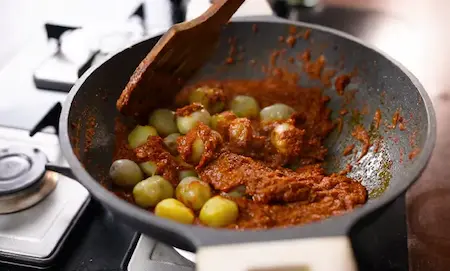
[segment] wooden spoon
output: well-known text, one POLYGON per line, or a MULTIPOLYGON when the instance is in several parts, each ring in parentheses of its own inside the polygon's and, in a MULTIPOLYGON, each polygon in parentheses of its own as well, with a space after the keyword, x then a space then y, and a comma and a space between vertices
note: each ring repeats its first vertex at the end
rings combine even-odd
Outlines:
POLYGON ((166 32, 136 69, 130 79, 116 103, 117 108, 123 115, 146 119, 152 107, 171 104, 174 96, 188 79, 200 68, 215 50, 222 26, 226 24, 245 0, 216 0, 208 10, 196 19, 174 25, 166 32))

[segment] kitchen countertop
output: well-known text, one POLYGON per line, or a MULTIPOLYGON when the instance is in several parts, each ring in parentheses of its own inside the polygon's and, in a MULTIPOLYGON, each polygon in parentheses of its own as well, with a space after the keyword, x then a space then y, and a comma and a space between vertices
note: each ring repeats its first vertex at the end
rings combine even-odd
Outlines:
MULTIPOLYGON (((450 265, 450 238, 447 233, 450 226, 450 167, 446 164, 450 159, 450 138, 446 135, 450 130, 450 77, 446 73, 450 66, 450 32, 447 31, 450 3, 444 0, 367 0, 363 1, 341 0, 326 0, 324 8, 316 13, 326 12, 335 26, 344 30, 347 27, 361 38, 374 45, 401 62, 415 74, 428 92, 434 104, 438 123, 436 148, 428 166, 419 180, 408 192, 406 197, 407 211, 409 262, 410 270, 418 271, 425 270, 447 270, 450 265), (342 18, 342 24, 336 22, 336 18, 342 18), (359 12, 348 12, 357 7, 359 12), (356 20, 353 25, 348 20, 356 20)), ((44 16, 48 11, 35 1, 25 0, 2 0, 0 4, 0 35, 2 42, 0 49, 0 70, 36 35, 41 31, 44 16)), ((315 12, 289 12, 292 18, 304 18, 314 22, 315 12)), ((54 0, 42 0, 47 3, 54 0)))

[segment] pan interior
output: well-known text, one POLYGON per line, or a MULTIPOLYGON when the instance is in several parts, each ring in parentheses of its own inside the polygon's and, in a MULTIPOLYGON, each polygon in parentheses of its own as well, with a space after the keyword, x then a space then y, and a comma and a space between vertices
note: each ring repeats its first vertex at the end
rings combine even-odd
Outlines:
MULTIPOLYGON (((254 59, 257 64, 270 65, 270 54, 275 50, 283 50, 284 58, 298 58, 299 54, 307 49, 311 51, 312 61, 322 54, 326 57, 326 69, 335 69, 337 74, 330 79, 332 83, 340 75, 349 73, 354 75, 345 92, 350 93, 342 96, 338 95, 333 83, 330 87, 324 87, 324 93, 332 98, 328 105, 333 111, 331 118, 336 122, 342 117, 342 131, 335 130, 327 139, 326 144, 329 149, 326 164, 327 171, 335 172, 345 169, 349 163, 353 166, 348 176, 361 180, 369 192, 372 200, 384 195, 388 196, 403 182, 413 182, 410 177, 406 178, 408 170, 421 165, 415 157, 424 146, 429 127, 427 112, 424 102, 417 88, 408 76, 400 68, 378 53, 351 40, 319 30, 312 30, 308 39, 297 38, 292 49, 286 42, 282 42, 280 36, 288 37, 291 30, 288 24, 278 23, 258 23, 256 33, 252 21, 227 24, 216 52, 211 60, 193 80, 214 79, 251 79, 262 78, 266 75, 260 68, 256 68, 249 62, 254 59), (368 132, 371 145, 367 154, 357 162, 363 144, 352 136, 352 132, 359 124, 368 132), (224 65, 224 61, 229 55, 230 46, 228 40, 235 37, 237 45, 242 49, 241 59, 232 65, 224 65), (344 148, 355 143, 354 155, 343 156, 344 148), (374 117, 377 110, 381 111, 381 121, 378 130, 374 126, 374 117), (344 103, 349 104, 345 107, 349 112, 344 116, 339 115, 344 103), (392 119, 397 117, 397 125, 393 128, 392 119)), ((133 71, 159 38, 153 38, 137 44, 119 53, 100 66, 87 77, 75 95, 69 111, 69 135, 74 152, 87 171, 95 180, 107 182, 108 174, 115 142, 114 124, 116 118, 122 118, 116 110, 115 103, 133 71)), ((292 64, 279 58, 280 65, 291 72, 298 72, 300 76, 299 83, 303 86, 322 86, 321 80, 309 79, 302 71, 301 63, 297 60, 292 64)), ((149 95, 154 95, 155 99, 154 107, 163 107, 168 105, 158 103, 158 98, 165 93, 152 93, 149 89, 149 95)), ((295 33, 304 33, 307 28, 297 27, 295 33)))
POLYGON ((296 27, 295 31, 288 25, 264 23, 257 24, 258 32, 253 31, 253 24, 232 24, 228 26, 214 58, 193 81, 200 81, 206 79, 248 79, 263 78, 267 75, 263 68, 273 66, 272 57, 274 51, 281 52, 274 66, 300 74, 299 85, 307 87, 322 87, 325 95, 331 98, 328 106, 332 111, 331 118, 337 126, 325 141, 328 151, 325 167, 329 173, 338 172, 352 166, 348 176, 360 180, 368 190, 370 199, 377 198, 401 182, 411 182, 405 178, 407 170, 416 166, 416 159, 425 142, 428 130, 427 111, 418 89, 401 69, 383 56, 376 52, 350 40, 319 31, 311 31, 307 39, 303 38, 308 28, 296 27), (322 55, 327 60, 320 79, 313 79, 305 73, 301 61, 291 63, 290 59, 299 59, 306 50, 311 51, 311 63, 322 55), (362 126, 369 136, 370 147, 366 155, 360 158, 364 144, 351 135, 357 126, 362 126), (337 78, 345 74, 352 75, 351 83, 345 88, 344 95, 339 95, 334 84, 337 78), (238 62, 233 65, 222 65, 230 53, 230 37, 236 40, 236 47, 243 53, 234 55, 238 62), (328 87, 323 84, 325 73, 330 70, 337 72, 330 78, 331 83, 328 87), (374 119, 377 109, 382 114, 378 129, 374 119), (352 155, 343 156, 345 148, 354 144, 352 155), (290 36, 298 36, 292 49, 288 41, 290 36), (349 112, 344 115, 340 114, 344 108, 349 112), (341 118, 342 130, 338 127, 341 118), (258 64, 251 64, 254 60, 258 64))

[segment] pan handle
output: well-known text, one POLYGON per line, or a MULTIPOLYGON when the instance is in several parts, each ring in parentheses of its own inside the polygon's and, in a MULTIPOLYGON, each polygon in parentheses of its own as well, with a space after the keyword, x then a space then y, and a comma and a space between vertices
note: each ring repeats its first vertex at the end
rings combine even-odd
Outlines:
POLYGON ((302 270, 327 271, 331 270, 338 271, 357 271, 350 241, 347 236, 335 236, 333 237, 324 237, 301 239, 250 243, 202 247, 197 251, 196 259, 197 271, 207 271, 211 270, 220 271, 230 270, 241 271, 293 271, 302 270))
POLYGON ((46 170, 55 172, 63 175, 69 178, 76 180, 76 178, 72 171, 69 167, 61 166, 55 164, 49 163, 47 163, 46 166, 45 165, 46 170))

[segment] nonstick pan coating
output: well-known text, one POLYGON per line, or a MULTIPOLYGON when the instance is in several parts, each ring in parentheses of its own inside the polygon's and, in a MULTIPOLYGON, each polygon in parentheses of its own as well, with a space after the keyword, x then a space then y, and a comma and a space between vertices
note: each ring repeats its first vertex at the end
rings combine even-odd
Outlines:
MULTIPOLYGON (((359 71, 349 87, 358 91, 348 108, 368 112, 356 118, 347 113, 341 133, 333 132, 326 141, 329 152, 326 166, 331 171, 343 170, 348 163, 355 165, 349 176, 361 179, 373 196, 365 205, 347 214, 311 224, 283 229, 241 232, 183 225, 159 218, 117 197, 97 182, 107 178, 115 143, 114 122, 119 115, 114 104, 133 71, 160 37, 145 40, 119 52, 100 65, 86 72, 72 89, 65 103, 60 120, 60 138, 64 153, 76 177, 102 204, 121 220, 141 232, 164 242, 189 251, 195 251, 199 246, 227 243, 250 242, 324 236, 346 235, 352 226, 363 216, 374 211, 391 202, 402 193, 419 177, 431 154, 435 139, 435 117, 431 102, 418 80, 399 64, 347 34, 311 24, 292 22, 271 18, 248 18, 230 23, 223 31, 220 44, 215 55, 194 80, 203 79, 251 79, 264 77, 260 69, 250 68, 248 61, 252 59, 259 63, 269 63, 269 56, 274 49, 286 48, 286 57, 297 57, 298 53, 307 48, 311 49, 313 60, 322 52, 326 58, 328 67, 337 68, 339 74, 359 71), (361 124, 369 131, 376 109, 380 109, 382 114, 382 128, 371 132, 372 143, 383 137, 379 152, 375 152, 373 145, 368 153, 357 165, 353 156, 343 157, 342 152, 348 144, 355 143, 359 152, 361 145, 350 135, 354 125, 361 124), (299 39, 292 49, 279 41, 279 36, 288 34, 290 25, 295 25, 299 31, 312 29, 309 40, 299 39), (244 50, 243 60, 234 65, 224 67, 223 63, 229 52, 229 37, 236 37, 239 44, 244 50), (387 128, 396 110, 400 110, 406 124, 406 130, 392 129, 387 128), (415 150, 421 150, 413 160, 407 156, 415 150), (256 34, 252 29, 255 23, 258 29, 256 34)), ((324 90, 331 98, 329 106, 333 111, 332 118, 336 119, 344 98, 338 95, 333 87, 324 90)), ((309 80, 302 76, 301 85, 317 85, 319 81, 309 80)), ((155 107, 167 106, 158 102, 158 96, 165 93, 155 93, 155 107)), ((301 71, 297 65, 287 65, 290 71, 301 71)))

